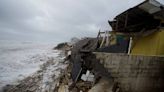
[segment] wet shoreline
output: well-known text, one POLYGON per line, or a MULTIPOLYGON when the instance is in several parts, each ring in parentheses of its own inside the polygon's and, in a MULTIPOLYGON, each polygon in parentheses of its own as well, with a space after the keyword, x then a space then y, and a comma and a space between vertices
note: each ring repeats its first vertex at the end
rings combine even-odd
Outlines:
POLYGON ((68 61, 65 61, 64 58, 65 57, 64 52, 60 52, 59 56, 54 59, 55 58, 50 58, 47 62, 42 65, 41 66, 39 70, 35 73, 20 81, 18 85, 11 85, 9 84, 4 87, 3 88, 1 92, 44 92, 48 91, 52 92, 58 84, 60 80, 60 78, 63 74, 63 73, 67 67, 68 65, 68 61))

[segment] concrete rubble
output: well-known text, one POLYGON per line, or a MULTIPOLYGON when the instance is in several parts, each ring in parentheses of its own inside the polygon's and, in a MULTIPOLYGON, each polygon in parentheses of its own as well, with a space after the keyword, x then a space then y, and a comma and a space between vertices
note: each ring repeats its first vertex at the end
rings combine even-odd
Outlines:
MULTIPOLYGON (((126 40, 122 35, 131 36, 139 36, 136 34, 128 33, 132 31, 142 33, 142 27, 145 31, 145 25, 148 25, 147 30, 154 23, 152 29, 158 26, 156 22, 160 22, 150 14, 145 11, 140 9, 139 5, 123 13, 124 17, 120 15, 122 19, 115 21, 109 21, 109 23, 113 28, 118 30, 115 32, 109 32, 114 36, 119 33, 115 38, 116 42, 113 46, 112 41, 109 47, 109 39, 106 39, 106 44, 102 37, 98 38, 84 38, 73 44, 63 43, 59 44, 55 49, 61 50, 65 51, 62 53, 67 57, 64 59, 58 60, 58 62, 53 59, 44 64, 41 68, 41 70, 34 74, 21 81, 19 85, 8 85, 4 88, 4 92, 158 92, 163 92, 164 88, 163 84, 164 78, 163 74, 164 60, 163 55, 162 57, 152 56, 142 56, 144 55, 133 56, 129 55, 131 49, 126 49, 129 45, 129 36, 126 40), (135 18, 141 17, 135 14, 137 10, 139 15, 143 15, 142 17, 143 23, 137 25, 140 21, 132 19, 134 23, 133 27, 130 22, 128 25, 121 22, 118 25, 118 21, 125 19, 125 22, 130 21, 131 23, 131 19, 127 19, 129 15, 135 18), (120 36, 119 31, 120 32, 126 32, 120 36), (144 18, 147 14, 146 19, 144 18), (128 26, 130 27, 127 31, 128 26), (125 28, 121 27, 125 26, 125 28), (151 22, 148 21, 151 20, 151 22), (118 44, 117 42, 118 39, 118 44), (104 43, 104 48, 103 46, 104 43)), ((151 0, 146 0, 143 4, 149 4, 151 0)), ((157 16, 162 16, 162 14, 154 14, 157 16)), ((162 5, 161 7, 155 7, 157 8, 164 9, 162 5)), ((120 18, 115 18, 118 19, 120 18)), ((106 31, 105 34, 106 36, 106 31)))

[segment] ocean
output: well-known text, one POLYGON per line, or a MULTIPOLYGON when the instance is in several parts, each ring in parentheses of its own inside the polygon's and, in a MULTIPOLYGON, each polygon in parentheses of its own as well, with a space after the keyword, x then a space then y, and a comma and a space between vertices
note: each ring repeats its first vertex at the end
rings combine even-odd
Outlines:
POLYGON ((43 44, 39 43, 25 42, 18 42, 4 41, 0 41, 0 89, 4 86, 8 84, 15 84, 19 82, 21 80, 34 73, 39 70, 41 65, 51 59, 53 59, 59 56, 60 51, 54 50, 53 51, 53 46, 54 48, 55 44, 43 44))

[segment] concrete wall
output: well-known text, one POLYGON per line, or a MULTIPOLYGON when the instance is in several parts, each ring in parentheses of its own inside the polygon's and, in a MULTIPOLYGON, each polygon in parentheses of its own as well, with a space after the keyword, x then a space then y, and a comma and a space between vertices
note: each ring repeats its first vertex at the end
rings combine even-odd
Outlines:
POLYGON ((123 54, 117 54, 105 53, 101 53, 95 52, 96 58, 99 59, 99 62, 104 65, 104 66, 108 71, 114 79, 115 82, 118 82, 118 84, 122 92, 164 92, 164 57, 143 56, 131 56, 123 54))

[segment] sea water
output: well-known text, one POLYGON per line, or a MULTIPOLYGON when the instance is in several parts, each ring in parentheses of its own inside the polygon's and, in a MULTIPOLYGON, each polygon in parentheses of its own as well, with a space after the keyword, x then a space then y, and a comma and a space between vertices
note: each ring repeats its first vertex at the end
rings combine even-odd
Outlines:
POLYGON ((50 59, 54 58, 58 56, 60 52, 56 50, 53 50, 53 46, 54 48, 55 44, 43 44, 39 43, 25 42, 18 42, 4 41, 0 41, 0 89, 4 86, 8 84, 14 84, 37 71, 38 70, 40 69, 40 65, 41 65, 50 59))

